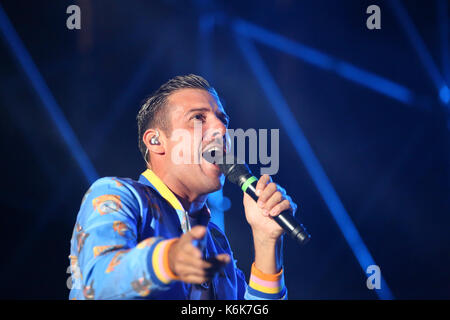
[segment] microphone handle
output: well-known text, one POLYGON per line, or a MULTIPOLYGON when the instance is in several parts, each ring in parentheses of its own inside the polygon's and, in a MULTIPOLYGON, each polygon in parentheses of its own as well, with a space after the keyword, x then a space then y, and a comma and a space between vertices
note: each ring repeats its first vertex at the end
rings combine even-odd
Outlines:
MULTIPOLYGON (((302 224, 297 221, 291 213, 290 211, 286 210, 273 218, 285 231, 288 234, 294 239, 301 245, 306 244, 310 240, 310 236, 302 224)), ((258 179, 256 177, 252 176, 249 177, 247 176, 244 183, 242 183, 241 188, 244 192, 251 196, 255 201, 258 201, 258 197, 256 194, 256 187, 258 179)))

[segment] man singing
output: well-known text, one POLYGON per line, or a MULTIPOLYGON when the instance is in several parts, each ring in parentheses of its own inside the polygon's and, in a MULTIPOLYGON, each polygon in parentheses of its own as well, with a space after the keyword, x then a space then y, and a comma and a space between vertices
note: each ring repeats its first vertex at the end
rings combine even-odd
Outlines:
POLYGON ((227 135, 228 118, 216 92, 203 77, 192 75, 175 77, 164 84, 152 95, 145 100, 138 114, 139 147, 148 167, 137 181, 127 178, 108 177, 97 180, 89 189, 83 198, 72 237, 70 261, 72 276, 70 299, 287 299, 287 290, 284 284, 282 260, 282 229, 272 218, 285 210, 296 211, 296 205, 282 188, 272 182, 268 175, 262 175, 257 184, 258 203, 244 193, 243 202, 246 219, 252 230, 255 256, 248 285, 242 271, 238 269, 225 234, 210 219, 210 212, 206 204, 207 195, 222 188, 225 179, 218 166, 203 159, 201 154, 213 148, 223 148, 227 135), (174 139, 173 134, 180 131, 188 132, 192 138, 181 149, 179 139, 174 139), (174 161, 174 155, 180 154, 180 150, 193 161, 174 161))

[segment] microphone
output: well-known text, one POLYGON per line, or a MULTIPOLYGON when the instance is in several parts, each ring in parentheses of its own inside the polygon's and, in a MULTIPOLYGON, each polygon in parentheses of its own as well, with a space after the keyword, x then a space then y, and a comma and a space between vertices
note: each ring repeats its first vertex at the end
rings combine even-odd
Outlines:
MULTIPOLYGON (((246 163, 237 163, 240 162, 228 153, 224 158, 223 153, 217 152, 217 150, 203 152, 203 158, 211 163, 217 164, 227 180, 234 184, 238 184, 242 191, 250 195, 255 201, 259 200, 256 194, 256 187, 258 179, 252 174, 246 163)), ((273 218, 284 230, 288 234, 300 244, 304 245, 310 240, 310 236, 302 224, 297 221, 291 213, 290 211, 286 210, 273 218)))

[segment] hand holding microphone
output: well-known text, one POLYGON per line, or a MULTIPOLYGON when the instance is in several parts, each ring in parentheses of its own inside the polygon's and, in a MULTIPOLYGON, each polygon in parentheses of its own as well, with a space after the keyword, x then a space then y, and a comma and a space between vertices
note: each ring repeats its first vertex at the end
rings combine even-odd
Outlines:
POLYGON ((259 197, 255 199, 245 192, 243 202, 245 210, 245 216, 252 229, 254 239, 259 241, 272 243, 276 242, 283 233, 284 229, 274 220, 281 212, 288 211, 291 215, 295 214, 297 206, 287 194, 283 188, 274 183, 269 175, 263 175, 258 180, 255 187, 255 194, 259 197))
MULTIPOLYGON (((295 213, 296 206, 282 188, 270 181, 270 177, 266 175, 258 179, 253 175, 248 167, 245 163, 239 163, 239 161, 229 154, 225 155, 212 151, 203 155, 206 160, 212 163, 216 163, 219 167, 221 171, 229 181, 240 186, 243 191, 256 201, 256 203, 262 211, 263 216, 271 216, 276 223, 288 234, 300 244, 305 244, 310 240, 310 236, 303 226, 294 218, 293 213, 295 213)), ((268 234, 268 238, 276 238, 281 230, 274 228, 263 221, 259 223, 258 228, 264 231, 275 233, 273 234, 268 234)), ((246 209, 246 217, 253 230, 253 225, 258 223, 256 215, 248 214, 246 209)), ((244 196, 244 204, 246 208, 252 207, 249 201, 244 196)))

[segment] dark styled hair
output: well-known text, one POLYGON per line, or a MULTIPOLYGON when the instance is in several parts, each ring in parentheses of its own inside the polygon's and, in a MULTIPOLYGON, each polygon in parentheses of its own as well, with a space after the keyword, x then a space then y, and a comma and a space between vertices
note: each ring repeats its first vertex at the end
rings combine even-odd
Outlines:
POLYGON ((148 128, 153 128, 157 127, 164 131, 168 136, 171 130, 170 122, 167 116, 168 112, 164 110, 167 104, 168 97, 177 90, 188 88, 197 89, 203 89, 215 96, 218 97, 217 93, 214 88, 210 86, 206 80, 200 76, 192 74, 189 75, 177 76, 171 79, 165 83, 151 95, 146 98, 143 102, 137 116, 138 132, 138 143, 140 151, 145 160, 150 161, 145 156, 147 148, 143 141, 143 135, 148 128))

